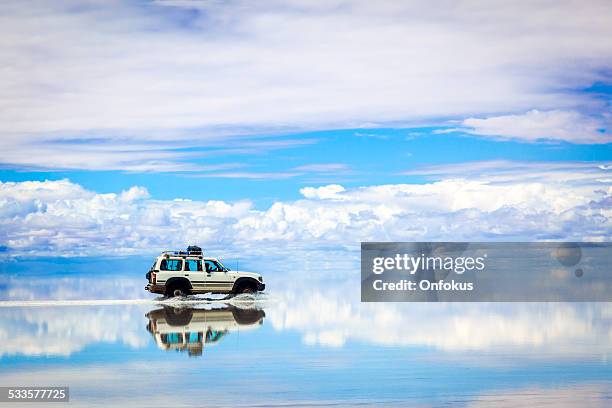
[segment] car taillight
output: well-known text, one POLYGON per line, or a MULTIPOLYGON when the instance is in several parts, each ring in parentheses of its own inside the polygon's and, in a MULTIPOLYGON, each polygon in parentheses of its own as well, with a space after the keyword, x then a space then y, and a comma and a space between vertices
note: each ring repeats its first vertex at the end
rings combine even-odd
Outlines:
POLYGON ((154 273, 152 273, 152 283, 155 284, 156 284, 156 274, 154 273))

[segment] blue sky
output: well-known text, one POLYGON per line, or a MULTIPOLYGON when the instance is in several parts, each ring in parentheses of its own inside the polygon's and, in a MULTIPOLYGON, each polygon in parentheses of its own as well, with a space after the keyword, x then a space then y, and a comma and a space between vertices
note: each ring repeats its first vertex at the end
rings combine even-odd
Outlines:
POLYGON ((421 127, 417 128, 353 129, 295 133, 285 136, 267 136, 265 140, 279 141, 286 137, 299 142, 294 145, 276 149, 272 151, 224 152, 223 147, 207 148, 203 147, 189 150, 200 156, 189 160, 196 165, 229 166, 213 172, 200 173, 188 172, 168 172, 164 173, 81 170, 62 171, 54 170, 36 171, 6 168, 0 171, 2 181, 49 180, 69 179, 89 189, 103 193, 112 193, 137 185, 146 187, 153 198, 164 200, 179 198, 198 200, 253 200, 259 208, 265 208, 275 201, 295 200, 301 197, 299 189, 305 186, 318 186, 334 183, 349 187, 377 184, 424 183, 433 178, 414 174, 402 174, 408 171, 419 171, 433 165, 500 160, 524 162, 572 161, 601 163, 612 160, 612 149, 610 145, 576 144, 565 142, 553 142, 531 143, 513 140, 498 140, 471 135, 458 131, 451 133, 435 133, 442 127, 421 127))
POLYGON ((36 248, 66 255, 100 254, 119 241, 130 254, 197 239, 210 246, 253 246, 257 239, 271 245, 350 247, 362 240, 551 239, 606 240, 610 233, 612 80, 611 21, 608 2, 526 2, 485 8, 476 0, 434 8, 426 1, 380 3, 340 0, 314 4, 300 2, 236 2, 177 1, 129 2, 20 2, 9 5, 0 18, 0 55, 4 68, 0 83, 0 182, 0 218, 4 223, 0 244, 6 253, 34 253, 36 248))

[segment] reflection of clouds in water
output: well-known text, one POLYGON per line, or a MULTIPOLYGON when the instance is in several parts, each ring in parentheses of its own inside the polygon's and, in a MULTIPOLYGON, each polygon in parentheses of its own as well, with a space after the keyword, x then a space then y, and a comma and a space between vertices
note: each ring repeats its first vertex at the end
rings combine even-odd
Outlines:
MULTIPOLYGON (((198 360, 182 360, 181 365, 167 364, 162 361, 128 362, 119 364, 83 365, 76 367, 46 367, 4 372, 0 373, 0 383, 5 384, 64 386, 69 383, 72 392, 70 406, 81 407, 117 405, 134 407, 202 405, 202 392, 193 392, 196 388, 205 392, 205 406, 291 406, 297 407, 330 406, 342 407, 347 406, 430 407, 439 406, 479 408, 484 407, 539 407, 569 408, 586 407, 601 408, 609 406, 610 384, 589 381, 582 384, 553 386, 532 386, 525 388, 513 388, 511 384, 505 384, 500 388, 489 389, 483 381, 485 387, 463 393, 452 392, 450 384, 436 384, 435 377, 425 385, 427 393, 424 397, 422 391, 404 390, 387 404, 388 396, 372 394, 365 398, 353 395, 341 389, 325 397, 304 391, 304 387, 298 386, 303 377, 287 379, 282 369, 257 371, 257 367, 252 367, 250 372, 240 371, 244 364, 239 361, 230 361, 229 365, 235 369, 232 375, 215 375, 215 368, 200 364, 198 360), (151 393, 151 378, 155 379, 155 395, 151 393), (250 392, 235 392, 246 387, 250 392), (253 376, 253 370, 259 375, 253 376), (290 381, 297 381, 296 386, 290 381)), ((341 377, 345 381, 350 382, 351 378, 341 377)), ((477 378, 478 374, 466 373, 477 378)), ((312 381, 322 381, 314 377, 312 381)))
MULTIPOLYGON (((562 358, 606 358, 612 350, 612 303, 360 303, 359 253, 339 251, 314 251, 310 253, 291 252, 290 256, 268 257, 248 262, 249 267, 264 274, 269 301, 265 302, 266 322, 279 331, 298 331, 306 344, 340 347, 351 339, 371 345, 398 346, 428 346, 445 350, 512 351, 518 355, 551 355, 562 358)), ((136 347, 144 345, 149 339, 144 327, 146 309, 134 307, 14 308, 0 309, 0 355, 22 353, 28 355, 67 355, 93 343, 114 342, 136 347)), ((61 278, 59 288, 55 277, 8 281, 4 299, 136 299, 150 296, 143 291, 144 280, 116 278, 99 281, 93 272, 85 276, 61 278)))
MULTIPOLYGON (((612 351, 612 305, 608 303, 581 304, 577 303, 523 304, 458 303, 364 304, 341 297, 337 290, 323 291, 289 292, 274 295, 266 308, 267 320, 277 331, 299 331, 305 344, 339 347, 351 340, 382 346, 427 346, 449 351, 476 351, 509 353, 528 356, 540 355, 567 358, 606 358, 612 351)), ((0 355, 68 355, 81 350, 87 345, 99 343, 121 343, 133 348, 145 347, 149 334, 143 329, 145 308, 134 306, 104 306, 98 307, 0 308, 0 355)))
POLYGON ((0 357, 7 355, 50 356, 68 356, 83 349, 87 346, 100 343, 124 344, 134 349, 145 347, 151 339, 152 334, 156 342, 161 340, 155 336, 161 333, 181 333, 181 337, 187 332, 202 333, 207 343, 214 343, 227 333, 235 330, 246 331, 258 328, 265 315, 263 311, 243 300, 240 308, 217 302, 202 304, 189 303, 189 307, 180 307, 180 301, 170 303, 173 307, 163 306, 159 304, 143 306, 118 305, 90 306, 12 307, 0 308, 0 357), (154 326, 159 331, 150 334, 154 326), (206 337, 208 329, 212 338, 206 337), (144 329, 148 320, 148 331, 144 329), (151 321, 155 321, 155 325, 151 327, 151 321))
POLYGON ((359 298, 359 285, 350 284, 331 287, 312 288, 301 291, 288 288, 274 292, 276 300, 269 307, 269 320, 276 330, 294 330, 302 333, 304 343, 338 347, 352 339, 370 344, 389 346, 428 346, 450 351, 467 350, 494 352, 511 350, 518 353, 552 354, 556 357, 606 357, 612 350, 612 304, 608 303, 360 303, 359 298))
POLYGON ((0 288, 0 300, 41 300, 45 299, 60 300, 105 299, 140 299, 150 297, 148 293, 143 290, 145 284, 144 273, 147 271, 143 269, 142 279, 125 278, 106 274, 107 279, 101 279, 98 270, 84 276, 66 277, 57 276, 25 277, 12 276, 7 279, 3 288, 0 288))
POLYGON ((521 406, 528 407, 545 407, 566 408, 583 407, 600 408, 609 407, 611 387, 604 384, 585 384, 565 387, 551 388, 530 388, 507 391, 503 390, 488 393, 481 395, 474 401, 470 402, 467 406, 470 408, 492 407, 501 408, 512 408, 521 406))
POLYGON ((101 406, 108 407, 111 398, 111 405, 130 406, 146 407, 157 406, 177 406, 177 402, 184 398, 183 402, 187 402, 189 395, 194 395, 183 390, 182 394, 187 398, 168 392, 162 393, 163 387, 156 389, 155 399, 151 399, 151 378, 155 377, 160 384, 172 383, 173 387, 180 388, 184 381, 184 376, 181 372, 166 365, 153 362, 141 363, 108 364, 97 366, 91 365, 68 367, 44 367, 40 369, 14 370, 0 374, 0 384, 18 384, 24 386, 39 386, 43 384, 50 386, 66 386, 68 383, 71 389, 70 402, 70 407, 88 406, 101 406))
POLYGON ((15 355, 44 356, 56 355, 67 356, 82 349, 91 344, 102 343, 121 343, 133 348, 144 347, 148 340, 143 334, 143 308, 125 306, 117 307, 57 307, 45 308, 37 307, 0 309, 0 356, 7 355, 15 355))
MULTIPOLYGON (((270 263, 252 269, 264 273, 269 289, 263 301, 266 315, 264 327, 248 340, 260 359, 246 360, 234 342, 225 342, 205 360, 173 359, 171 355, 150 347, 143 353, 126 355, 122 347, 116 346, 91 364, 72 358, 68 365, 16 366, 9 370, 0 370, 0 384, 41 385, 71 385, 71 406, 107 406, 110 400, 121 406, 184 405, 202 404, 202 394, 191 392, 197 388, 206 392, 206 404, 235 406, 239 404, 269 406, 279 403, 292 405, 379 406, 390 399, 398 406, 408 406, 421 396, 420 406, 459 406, 602 407, 609 403, 610 383, 596 381, 605 377, 605 372, 580 371, 596 360, 605 359, 612 350, 612 304, 545 303, 539 304, 394 303, 365 304, 360 302, 358 261, 349 253, 337 257, 321 252, 306 257, 270 258, 270 263), (468 356, 470 351, 497 354, 513 359, 551 357, 547 360, 528 361, 517 371, 498 371, 485 368, 489 362, 480 354, 473 361, 479 369, 466 371, 460 388, 445 375, 454 360, 468 356), (404 350, 391 351, 375 349, 380 346, 419 347, 426 346, 451 353, 424 353, 428 356, 440 356, 441 364, 417 357, 414 365, 402 366, 378 364, 372 358, 403 356, 404 350), (551 362, 565 364, 565 359, 572 359, 577 368, 559 378, 547 368, 551 362), (294 333, 299 333, 304 343, 338 348, 332 350, 285 347, 286 341, 293 341, 294 333), (318 352, 332 353, 345 365, 344 369, 312 362, 325 357, 318 352), (371 355, 361 358, 360 348, 342 347, 346 342, 358 342, 370 346, 371 355), (106 356, 122 358, 121 364, 101 363, 106 356), (159 386, 151 399, 151 377, 159 386), (359 378, 355 372, 369 373, 366 378, 359 378), (313 381, 304 384, 305 372, 313 381), (236 393, 235 389, 247 389, 252 392, 236 393), (279 334, 264 328, 270 324, 279 334), (552 388, 551 383, 568 386, 552 388)), ((0 308, 0 356, 23 355, 66 356, 100 343, 122 344, 134 349, 145 347, 153 339, 145 327, 150 306, 109 306, 0 308)), ((41 288, 24 280, 6 290, 20 289, 24 299, 144 298, 141 280, 113 279, 92 289, 86 287, 94 278, 66 278, 63 290, 53 293, 44 277, 37 281, 41 288)))

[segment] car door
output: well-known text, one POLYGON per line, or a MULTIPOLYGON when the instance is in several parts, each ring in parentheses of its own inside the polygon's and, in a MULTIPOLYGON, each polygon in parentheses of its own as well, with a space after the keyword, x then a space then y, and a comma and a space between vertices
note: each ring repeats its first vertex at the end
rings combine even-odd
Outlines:
POLYGON ((201 293, 206 292, 206 285, 207 277, 203 270, 202 261, 201 259, 194 259, 189 258, 185 259, 184 274, 191 282, 194 293, 201 293))
POLYGON ((206 287, 207 291, 214 292, 227 293, 232 291, 233 285, 233 281, 229 274, 218 263, 213 260, 204 260, 207 278, 206 287))

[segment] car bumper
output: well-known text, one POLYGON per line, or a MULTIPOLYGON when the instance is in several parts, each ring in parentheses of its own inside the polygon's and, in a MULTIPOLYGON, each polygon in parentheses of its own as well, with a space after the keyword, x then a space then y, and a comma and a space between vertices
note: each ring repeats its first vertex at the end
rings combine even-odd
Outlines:
POLYGON ((165 286, 161 285, 157 285, 149 284, 145 286, 145 290, 146 290, 152 293, 164 294, 165 292, 165 286))

